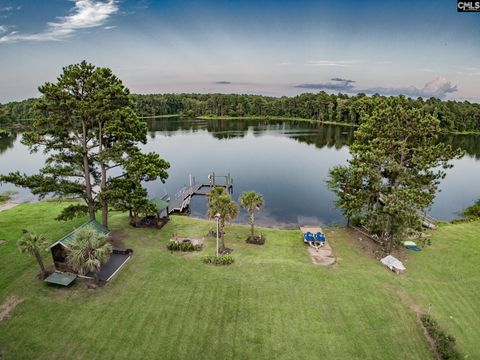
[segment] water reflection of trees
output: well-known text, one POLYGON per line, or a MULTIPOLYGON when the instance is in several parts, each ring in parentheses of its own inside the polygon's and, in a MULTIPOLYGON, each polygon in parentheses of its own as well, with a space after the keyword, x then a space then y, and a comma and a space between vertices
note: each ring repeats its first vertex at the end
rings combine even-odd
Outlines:
POLYGON ((169 137, 184 133, 190 133, 200 131, 206 131, 217 139, 243 138, 248 132, 252 132, 254 136, 262 136, 270 133, 281 134, 291 138, 299 142, 314 145, 320 149, 325 146, 339 148, 349 145, 353 139, 353 128, 342 126, 329 125, 299 121, 263 120, 209 120, 207 121, 199 120, 158 119, 160 120, 148 120, 150 135, 153 139, 157 135, 167 136, 169 137))
POLYGON ((459 148, 465 151, 467 155, 473 157, 478 160, 480 159, 480 135, 443 135, 441 141, 450 144, 455 148, 459 148))
POLYGON ((0 154, 11 148, 13 148, 14 143, 17 137, 17 133, 0 133, 0 154))
MULTIPOLYGON (((281 134, 302 143, 313 145, 320 149, 326 147, 339 149, 352 143, 355 128, 342 126, 323 124, 316 122, 269 120, 215 120, 181 119, 156 119, 147 121, 152 139, 155 135, 174 136, 183 133, 189 133, 201 131, 206 131, 217 139, 243 138, 248 132, 252 132, 254 136, 260 136, 268 134, 281 134)), ((480 135, 444 135, 440 140, 450 144, 454 147, 463 149, 470 156, 480 160, 480 135)))

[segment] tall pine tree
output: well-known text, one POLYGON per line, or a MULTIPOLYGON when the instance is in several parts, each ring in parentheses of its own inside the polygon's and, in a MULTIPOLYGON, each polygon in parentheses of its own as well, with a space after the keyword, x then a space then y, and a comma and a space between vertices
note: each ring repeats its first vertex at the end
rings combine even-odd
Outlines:
POLYGON ((33 151, 41 150, 48 155, 45 165, 37 175, 29 176, 17 172, 0 177, 0 181, 7 181, 30 189, 34 193, 42 197, 51 194, 84 200, 79 204, 73 204, 65 208, 59 218, 68 218, 80 213, 87 212, 91 219, 95 219, 96 210, 100 208, 102 212, 102 223, 107 227, 109 202, 115 202, 111 188, 120 179, 127 177, 135 181, 139 187, 143 181, 164 180, 168 177, 166 170, 171 166, 156 153, 142 153, 137 144, 146 142, 147 125, 136 116, 129 95, 129 91, 109 68, 98 68, 83 61, 82 63, 65 67, 55 83, 46 83, 38 89, 42 95, 36 106, 38 113, 31 130, 24 134, 23 142, 33 151))
POLYGON ((427 113, 422 109, 413 109, 408 106, 408 100, 402 97, 389 99, 378 105, 370 116, 366 115, 356 133, 354 142, 350 149, 351 155, 348 166, 339 166, 330 170, 329 186, 338 196, 336 203, 342 210, 347 218, 359 218, 370 231, 380 236, 387 244, 387 252, 391 251, 394 245, 404 238, 408 229, 415 229, 421 226, 419 213, 427 209, 432 205, 440 180, 445 177, 445 169, 449 168, 451 159, 459 157, 461 153, 438 141, 441 131, 439 119, 427 113))

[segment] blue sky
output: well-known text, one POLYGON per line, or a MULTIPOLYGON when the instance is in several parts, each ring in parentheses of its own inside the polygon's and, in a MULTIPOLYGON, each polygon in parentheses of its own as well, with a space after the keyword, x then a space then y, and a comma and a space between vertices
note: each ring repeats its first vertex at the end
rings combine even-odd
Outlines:
POLYGON ((202 1, 58 0, 38 1, 0 0, 0 103, 39 95, 36 87, 47 81, 54 81, 63 66, 85 59, 97 65, 110 67, 134 93, 194 92, 252 93, 278 96, 325 90, 329 92, 403 94, 411 96, 432 96, 480 101, 480 13, 456 13, 456 0, 419 1, 336 1, 268 1, 202 1))

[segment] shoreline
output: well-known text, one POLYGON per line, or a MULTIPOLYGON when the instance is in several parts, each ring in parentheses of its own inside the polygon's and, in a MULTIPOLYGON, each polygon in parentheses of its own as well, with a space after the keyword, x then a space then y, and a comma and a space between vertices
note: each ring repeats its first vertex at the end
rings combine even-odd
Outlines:
POLYGON ((141 116, 138 117, 141 119, 149 119, 153 120, 158 119, 181 118, 210 121, 219 120, 250 120, 273 121, 284 121, 317 123, 321 124, 341 126, 352 127, 358 127, 359 125, 351 123, 343 123, 331 121, 325 121, 313 119, 291 117, 271 116, 213 116, 209 115, 195 116, 184 116, 180 114, 174 114, 172 115, 141 116))
MULTIPOLYGON (((139 119, 149 120, 174 118, 179 119, 183 118, 209 121, 220 120, 250 120, 273 121, 281 121, 304 122, 339 126, 356 128, 360 126, 359 124, 335 122, 336 121, 329 121, 313 119, 292 117, 272 116, 214 116, 210 115, 194 116, 187 116, 180 114, 165 114, 163 115, 158 115, 138 116, 139 119)), ((480 135, 480 131, 471 131, 449 130, 446 129, 441 132, 446 135, 480 135)), ((8 128, 0 129, 0 135, 7 134, 10 132, 23 132, 27 127, 23 125, 18 127, 18 125, 14 128, 8 128)))
POLYGON ((330 125, 344 126, 349 127, 358 127, 359 125, 351 123, 343 123, 332 121, 327 121, 314 119, 300 118, 293 117, 271 116, 213 116, 207 115, 205 116, 201 116, 195 117, 195 119, 206 120, 257 120, 268 121, 272 120, 283 121, 293 121, 315 123, 330 125))
POLYGON ((20 205, 20 203, 9 201, 6 202, 1 204, 0 205, 0 212, 2 212, 13 208, 19 205, 20 205))
MULTIPOLYGON (((313 119, 292 117, 272 116, 215 116, 211 115, 193 116, 187 116, 180 114, 172 114, 170 115, 140 116, 138 117, 141 119, 149 119, 153 120, 157 119, 180 118, 203 120, 207 121, 220 120, 250 120, 273 121, 284 121, 316 123, 320 124, 350 127, 356 128, 360 126, 359 124, 335 122, 336 121, 329 121, 313 119)), ((480 135, 480 131, 471 131, 449 130, 444 130, 443 133, 447 135, 480 135)))

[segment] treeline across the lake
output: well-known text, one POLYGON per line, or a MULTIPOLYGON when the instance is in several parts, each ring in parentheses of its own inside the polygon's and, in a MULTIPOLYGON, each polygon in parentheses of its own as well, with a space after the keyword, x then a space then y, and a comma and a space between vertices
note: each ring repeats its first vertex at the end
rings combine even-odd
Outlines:
MULTIPOLYGON (((374 109, 384 102, 389 101, 387 97, 378 95, 368 96, 361 94, 350 96, 342 94, 335 95, 320 92, 316 94, 307 93, 292 97, 271 97, 255 95, 220 94, 170 94, 148 95, 133 95, 138 113, 142 116, 158 116, 172 114, 178 114, 188 117, 210 116, 217 117, 277 117, 311 119, 320 121, 360 125, 363 114, 370 115, 374 109)), ((444 101, 434 98, 425 100, 419 99, 408 99, 409 105, 413 108, 424 109, 427 114, 433 114, 440 119, 442 128, 453 131, 480 131, 480 104, 467 102, 451 101, 444 101)))
MULTIPOLYGON (((359 125, 364 114, 369 115, 381 104, 388 101, 388 97, 378 95, 368 96, 361 94, 350 96, 343 94, 328 94, 322 91, 316 94, 307 93, 291 97, 272 97, 256 95, 221 94, 166 94, 144 95, 131 95, 138 115, 144 117, 155 117, 169 115, 178 115, 189 117, 270 117, 297 118, 339 123, 359 125)), ((419 99, 407 99, 408 103, 411 108, 423 109, 427 114, 432 114, 439 118, 443 129, 450 131, 469 132, 480 132, 480 104, 448 100, 444 101, 435 98, 419 99)), ((35 115, 33 107, 34 99, 0 105, 0 127, 27 125, 35 115)))
POLYGON ((25 100, 16 102, 12 102, 5 104, 0 104, 0 135, 2 129, 19 128, 26 126, 32 123, 33 118, 37 115, 34 105, 37 100, 32 98, 25 100))

